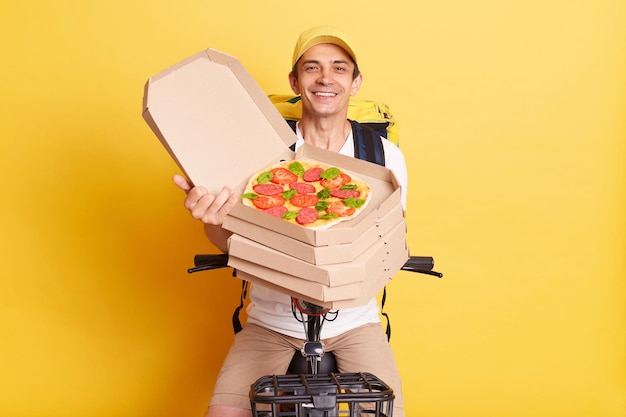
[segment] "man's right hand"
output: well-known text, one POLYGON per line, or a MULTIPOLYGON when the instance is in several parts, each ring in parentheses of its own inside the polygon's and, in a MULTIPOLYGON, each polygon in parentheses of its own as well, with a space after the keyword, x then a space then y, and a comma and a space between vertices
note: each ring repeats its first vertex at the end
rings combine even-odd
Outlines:
POLYGON ((184 206, 191 214, 193 218, 200 220, 206 225, 217 226, 221 226, 225 217, 234 206, 238 197, 226 185, 218 194, 211 194, 204 186, 193 186, 187 179, 180 175, 174 175, 173 182, 186 193, 186 197, 184 201, 184 206))

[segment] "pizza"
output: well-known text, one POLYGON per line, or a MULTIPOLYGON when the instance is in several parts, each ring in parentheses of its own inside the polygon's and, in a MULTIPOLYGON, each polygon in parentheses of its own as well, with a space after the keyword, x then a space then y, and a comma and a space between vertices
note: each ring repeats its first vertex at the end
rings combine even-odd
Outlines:
POLYGON ((324 165, 318 162, 306 160, 292 160, 279 163, 254 174, 247 183, 242 198, 244 204, 285 220, 312 229, 324 229, 343 221, 353 219, 364 210, 371 198, 371 190, 367 183, 337 167, 324 165))

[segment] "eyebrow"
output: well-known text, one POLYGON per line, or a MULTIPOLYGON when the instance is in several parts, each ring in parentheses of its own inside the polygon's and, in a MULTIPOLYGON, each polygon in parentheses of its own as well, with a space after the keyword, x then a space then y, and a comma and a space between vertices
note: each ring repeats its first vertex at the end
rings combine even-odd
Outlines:
MULTIPOLYGON (((341 59, 331 60, 331 64, 347 64, 350 62, 347 60, 341 59)), ((316 64, 320 64, 320 60, 310 59, 302 62, 304 64, 312 63, 316 64)))

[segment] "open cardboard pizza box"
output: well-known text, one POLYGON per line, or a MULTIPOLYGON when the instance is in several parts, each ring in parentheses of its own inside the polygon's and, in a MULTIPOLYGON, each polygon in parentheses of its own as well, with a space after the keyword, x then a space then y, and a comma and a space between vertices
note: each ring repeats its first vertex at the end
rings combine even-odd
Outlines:
MULTIPOLYGON (((294 133, 259 86, 236 58, 213 49, 208 49, 194 55, 150 78, 144 88, 143 117, 179 167, 194 184, 206 186, 210 192, 217 193, 225 185, 242 194, 250 176, 283 160, 306 159, 338 167, 368 183, 372 197, 365 209, 355 218, 322 230, 313 230, 279 219, 238 202, 224 221, 223 227, 257 244, 255 251, 275 255, 276 251, 285 253, 280 265, 292 263, 299 266, 302 261, 325 264, 351 262, 358 270, 362 281, 349 284, 378 291, 373 282, 381 280, 380 275, 369 268, 362 254, 384 241, 381 237, 400 224, 404 225, 400 187, 392 172, 384 167, 305 144, 294 153, 289 148, 297 139, 294 133)), ((318 301, 331 301, 350 296, 352 301, 361 296, 354 289, 338 295, 339 289, 332 289, 333 295, 306 287, 309 282, 291 274, 288 291, 309 296, 318 301)), ((397 244, 402 250, 382 255, 381 261, 394 266, 384 273, 386 280, 399 270, 407 258, 404 237, 397 244)), ((253 274, 264 268, 275 271, 261 255, 256 263, 247 261, 246 248, 233 259, 255 266, 243 271, 253 274)))
MULTIPOLYGON (((288 147, 296 141, 296 136, 266 95, 236 58, 212 49, 208 49, 190 57, 149 79, 145 87, 143 117, 181 169, 194 184, 206 186, 211 192, 218 192, 226 184, 238 193, 242 193, 250 177, 269 166, 284 160, 307 159, 338 167, 369 183, 372 197, 366 208, 355 218, 324 230, 312 230, 274 217, 238 202, 228 215, 265 228, 269 235, 281 234, 314 246, 321 246, 353 243, 370 230, 372 226, 400 203, 400 188, 394 175, 388 168, 308 145, 301 146, 295 154, 288 147)), ((246 237, 247 229, 225 220, 224 227, 246 237)))
MULTIPOLYGON (((351 220, 339 223, 326 229, 313 230, 275 217, 267 220, 268 214, 242 204, 238 204, 230 211, 230 216, 258 224, 263 226, 271 232, 281 234, 314 246, 336 245, 353 242, 369 233, 374 233, 370 229, 376 222, 381 220, 390 210, 397 209, 400 202, 401 189, 394 175, 389 169, 372 163, 304 144, 289 159, 311 160, 340 168, 349 175, 367 182, 371 189, 371 199, 366 207, 358 216, 351 220)), ((246 228, 239 228, 225 219, 224 227, 238 234, 247 234, 246 228)), ((236 189, 242 192, 251 175, 258 171, 254 171, 247 174, 243 183, 236 189)))

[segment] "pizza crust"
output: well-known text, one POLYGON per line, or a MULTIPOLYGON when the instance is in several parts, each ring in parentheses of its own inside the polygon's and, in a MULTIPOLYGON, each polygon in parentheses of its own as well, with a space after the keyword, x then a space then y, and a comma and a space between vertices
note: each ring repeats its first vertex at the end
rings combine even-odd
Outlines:
MULTIPOLYGON (((265 206, 259 199, 255 205, 253 196, 266 197, 255 192, 255 185, 267 183, 272 184, 282 179, 283 173, 287 182, 290 178, 288 174, 281 170, 278 177, 268 181, 268 177, 273 177, 272 171, 278 168, 286 169, 293 175, 297 182, 312 185, 315 189, 314 193, 306 193, 310 195, 316 195, 319 201, 327 203, 329 207, 334 205, 343 215, 330 218, 323 218, 326 216, 330 217, 327 210, 317 206, 318 219, 301 225, 296 219, 296 215, 304 208, 293 204, 291 200, 295 195, 300 194, 297 190, 292 191, 291 182, 279 184, 283 189, 282 193, 276 195, 285 196, 283 205, 289 214, 281 216, 283 220, 314 230, 326 229, 339 223, 353 219, 359 215, 367 206, 371 198, 371 190, 368 184, 352 174, 348 174, 342 169, 310 160, 292 160, 280 162, 256 173, 250 177, 242 196, 242 201, 245 205, 265 212, 265 206), (328 173, 328 169, 339 170, 339 174, 334 180, 318 181, 306 181, 302 174, 316 168, 328 173), (351 203, 356 203, 357 207, 346 206, 344 199, 338 196, 327 195, 333 187, 336 194, 343 196, 345 192, 337 192, 341 187, 334 187, 346 179, 342 177, 340 181, 340 175, 347 175, 350 181, 342 185, 343 188, 353 188, 359 192, 357 197, 348 196, 348 200, 361 200, 359 201, 348 201, 349 205, 356 205, 351 203), (293 173, 289 168, 294 162, 299 163, 303 171, 295 168, 293 173)), ((271 199, 271 204, 275 204, 280 198, 267 196, 266 201, 271 199)), ((302 195, 295 199, 303 199, 302 195)))

